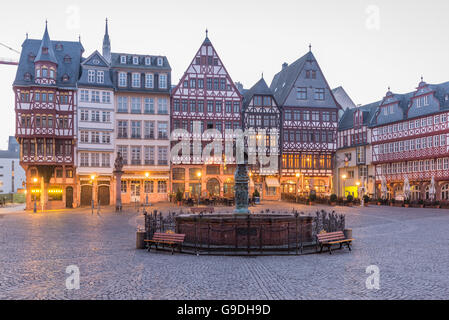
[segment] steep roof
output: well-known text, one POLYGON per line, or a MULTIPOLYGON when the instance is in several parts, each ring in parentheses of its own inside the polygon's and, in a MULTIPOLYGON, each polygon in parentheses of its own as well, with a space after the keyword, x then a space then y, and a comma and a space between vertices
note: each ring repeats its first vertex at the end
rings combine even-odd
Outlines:
POLYGON ((43 61, 50 62, 57 64, 58 64, 55 53, 51 44, 51 41, 49 35, 47 25, 47 21, 46 24, 44 34, 36 57, 34 61, 35 62, 43 61))
POLYGON ((82 69, 80 78, 78 82, 78 86, 84 86, 106 88, 112 88, 114 87, 110 70, 108 62, 96 49, 90 56, 82 61, 81 65, 82 69), (88 71, 92 69, 96 69, 104 71, 104 76, 103 83, 99 84, 100 83, 92 83, 88 81, 88 71))
POLYGON ((258 95, 273 96, 273 94, 271 90, 266 83, 264 79, 265 78, 261 78, 255 85, 248 90, 245 90, 243 94, 243 98, 244 98, 243 102, 244 106, 247 106, 250 102, 253 96, 258 95))
POLYGON ((332 90, 332 92, 334 96, 337 101, 342 107, 345 110, 349 108, 354 108, 357 106, 356 105, 352 100, 344 89, 344 88, 340 86, 332 90))
POLYGON ((270 88, 273 93, 276 100, 280 105, 283 105, 291 90, 294 85, 296 80, 301 72, 307 60, 311 59, 316 60, 310 50, 307 54, 301 57, 291 64, 289 65, 284 64, 282 70, 274 76, 270 88))
MULTIPOLYGON (((80 42, 62 41, 51 40, 49 46, 49 52, 52 51, 57 64, 57 71, 56 86, 63 88, 75 88, 80 74, 80 64, 84 48, 80 42), (68 81, 62 81, 64 74, 69 77, 68 81)), ((18 67, 13 85, 28 86, 34 85, 35 63, 38 54, 42 47, 42 40, 32 39, 26 39, 22 45, 22 49, 18 67), (30 80, 26 80, 25 74, 30 74, 30 80)), ((41 59, 44 59, 43 55, 41 59)))
POLYGON ((170 65, 166 56, 145 55, 141 54, 121 53, 111 53, 111 67, 120 68, 141 69, 162 70, 167 71, 171 71, 170 65), (139 57, 139 63, 136 65, 133 64, 132 59, 134 57, 139 57), (157 66, 157 58, 162 58, 163 60, 162 66, 157 66), (126 64, 121 64, 121 56, 126 56, 126 64), (151 58, 151 64, 149 65, 144 64, 147 57, 151 58))
POLYGON ((372 120, 376 113, 378 107, 382 101, 379 101, 366 105, 353 108, 347 108, 339 121, 338 130, 341 131, 350 129, 354 127, 354 112, 361 110, 363 113, 363 125, 369 126, 372 120))

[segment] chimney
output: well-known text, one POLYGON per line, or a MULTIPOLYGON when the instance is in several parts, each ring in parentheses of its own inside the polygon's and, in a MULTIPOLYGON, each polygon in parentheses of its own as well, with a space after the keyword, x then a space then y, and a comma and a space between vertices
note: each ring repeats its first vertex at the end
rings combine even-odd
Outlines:
POLYGON ((242 92, 244 87, 243 88, 243 84, 239 82, 235 82, 235 84, 240 93, 242 92))
POLYGON ((288 63, 284 62, 282 65, 282 70, 283 70, 288 67, 288 63))

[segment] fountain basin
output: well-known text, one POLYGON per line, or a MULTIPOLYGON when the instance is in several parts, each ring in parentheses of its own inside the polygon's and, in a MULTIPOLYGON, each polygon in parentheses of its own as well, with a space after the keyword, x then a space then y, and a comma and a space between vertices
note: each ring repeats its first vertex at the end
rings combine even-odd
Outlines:
POLYGON ((307 243, 313 242, 313 217, 309 216, 298 216, 287 214, 219 214, 203 215, 189 214, 187 215, 181 215, 176 217, 176 233, 185 234, 185 244, 190 245, 211 246, 229 248, 260 248, 293 247, 307 243))

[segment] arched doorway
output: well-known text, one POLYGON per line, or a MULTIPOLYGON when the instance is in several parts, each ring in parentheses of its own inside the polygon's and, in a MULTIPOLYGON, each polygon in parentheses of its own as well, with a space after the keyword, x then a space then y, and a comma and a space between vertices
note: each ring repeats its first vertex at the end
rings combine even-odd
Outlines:
POLYGON ((449 201, 447 200, 449 200, 449 184, 447 183, 448 184, 444 184, 441 188, 441 200, 449 201))
POLYGON ((81 188, 81 198, 80 202, 81 206, 89 206, 91 205, 92 197, 92 186, 90 185, 82 185, 81 188))
POLYGON ((66 188, 66 208, 72 208, 73 206, 73 187, 70 186, 66 188))
POLYGON ((107 185, 100 185, 98 188, 98 201, 101 206, 108 205, 110 204, 110 193, 109 186, 107 185))
POLYGON ((207 191, 209 196, 220 196, 220 184, 218 180, 214 178, 213 178, 209 180, 208 179, 206 186, 207 191))

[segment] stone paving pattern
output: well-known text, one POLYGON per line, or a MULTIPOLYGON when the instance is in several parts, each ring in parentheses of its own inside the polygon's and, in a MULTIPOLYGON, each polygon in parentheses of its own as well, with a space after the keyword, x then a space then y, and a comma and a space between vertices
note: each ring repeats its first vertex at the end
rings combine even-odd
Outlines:
MULTIPOLYGON (((323 208, 346 214, 346 226, 353 229, 355 241, 352 252, 337 250, 332 256, 326 253, 299 256, 251 257, 196 256, 161 252, 153 253, 135 249, 135 228, 143 223, 142 216, 130 210, 119 215, 104 209, 100 216, 85 209, 34 214, 16 209, 0 210, 0 299, 449 299, 449 211, 441 209, 402 208, 373 206, 364 208, 306 206, 296 205, 299 210, 312 213, 316 209, 323 208), (65 272, 68 265, 76 265, 80 268, 81 278, 79 290, 66 290, 65 281, 68 276, 65 272), (364 284, 368 276, 365 272, 366 267, 373 264, 380 268, 380 290, 368 290, 364 284)), ((257 212, 266 208, 291 210, 294 204, 272 202, 256 207, 257 212)), ((162 209, 167 211, 169 207, 165 204, 162 209)))

